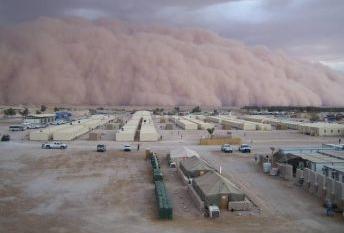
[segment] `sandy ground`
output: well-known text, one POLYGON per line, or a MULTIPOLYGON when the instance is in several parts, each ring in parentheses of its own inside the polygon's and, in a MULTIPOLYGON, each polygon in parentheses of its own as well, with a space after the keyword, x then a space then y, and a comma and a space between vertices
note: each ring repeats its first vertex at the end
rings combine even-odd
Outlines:
MULTIPOLYGON (((183 131, 183 141, 178 136, 178 129, 170 131, 163 131, 163 141, 152 143, 140 143, 142 151, 126 153, 120 151, 123 143, 118 143, 111 140, 115 132, 107 131, 103 143, 107 144, 108 151, 104 153, 95 153, 95 147, 99 142, 82 139, 70 142, 68 150, 41 150, 39 142, 30 142, 24 139, 27 132, 10 132, 13 141, 0 144, 0 232, 20 233, 25 232, 52 232, 56 233, 73 232, 105 233, 114 232, 223 232, 344 232, 344 219, 338 214, 332 218, 327 217, 318 199, 308 194, 291 183, 274 177, 266 176, 255 169, 252 156, 235 153, 230 155, 219 153, 219 146, 197 146, 199 137, 208 133, 204 131, 183 131), (223 212, 220 218, 215 220, 204 218, 194 205, 184 186, 174 170, 167 167, 166 152, 178 146, 188 146, 198 151, 205 160, 217 167, 222 166, 224 175, 238 185, 257 204, 257 209, 249 214, 223 212), (143 148, 149 148, 159 153, 167 187, 173 202, 174 214, 174 221, 158 221, 150 164, 144 160, 143 148)), ((270 146, 289 146, 316 145, 327 142, 336 142, 337 138, 324 138, 305 136, 292 131, 254 132, 232 131, 234 135, 241 136, 246 143, 253 140, 254 152, 259 153, 270 152, 270 146)), ((0 134, 9 133, 4 123, 0 128, 0 134)))

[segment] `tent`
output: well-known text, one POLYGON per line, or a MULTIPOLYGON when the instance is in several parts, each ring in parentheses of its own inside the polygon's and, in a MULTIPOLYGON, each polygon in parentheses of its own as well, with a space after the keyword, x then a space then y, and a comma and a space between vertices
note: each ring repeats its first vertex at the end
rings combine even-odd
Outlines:
POLYGON ((228 180, 219 174, 215 172, 208 172, 202 176, 198 177, 194 179, 192 184, 196 192, 199 196, 204 202, 205 206, 216 205, 223 209, 228 209, 228 201, 245 201, 245 194, 241 191, 232 183, 228 180))
POLYGON ((193 156, 191 157, 181 161, 180 164, 180 168, 186 177, 192 178, 196 177, 201 176, 209 171, 215 170, 208 165, 202 160, 198 157, 197 156, 193 156))
POLYGON ((172 149, 168 155, 168 159, 170 159, 174 161, 175 162, 189 158, 193 156, 199 157, 199 154, 195 151, 183 146, 184 147, 179 147, 172 149))

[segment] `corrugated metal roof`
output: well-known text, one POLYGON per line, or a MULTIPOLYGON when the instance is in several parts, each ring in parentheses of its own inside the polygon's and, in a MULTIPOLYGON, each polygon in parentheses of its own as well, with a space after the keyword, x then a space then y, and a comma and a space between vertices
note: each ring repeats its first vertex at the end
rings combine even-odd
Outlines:
POLYGON ((327 167, 333 170, 340 171, 338 172, 343 172, 344 174, 344 164, 337 164, 333 165, 325 165, 325 167, 327 167))
POLYGON ((344 159, 341 159, 332 157, 315 152, 309 153, 301 153, 295 152, 297 153, 289 153, 292 155, 300 157, 305 160, 307 160, 316 163, 343 163, 344 165, 344 159))

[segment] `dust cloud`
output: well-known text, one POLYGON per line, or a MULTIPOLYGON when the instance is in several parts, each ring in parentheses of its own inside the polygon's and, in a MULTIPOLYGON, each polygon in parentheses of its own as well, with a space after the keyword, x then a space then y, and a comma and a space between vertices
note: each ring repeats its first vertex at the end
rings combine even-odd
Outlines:
POLYGON ((7 104, 32 103, 67 104, 146 105, 196 105, 232 106, 255 105, 303 105, 326 106, 344 105, 344 77, 324 66, 293 59, 278 51, 271 51, 264 47, 249 47, 237 41, 223 38, 213 33, 200 29, 131 24, 123 22, 104 19, 93 21, 76 18, 55 19, 51 18, 40 18, 34 21, 0 28, 0 103, 7 104))

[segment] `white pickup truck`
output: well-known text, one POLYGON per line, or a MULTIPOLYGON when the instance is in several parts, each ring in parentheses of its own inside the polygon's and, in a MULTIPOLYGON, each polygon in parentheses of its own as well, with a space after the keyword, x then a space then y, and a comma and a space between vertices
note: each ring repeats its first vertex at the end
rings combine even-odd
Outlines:
POLYGON ((66 144, 59 142, 54 142, 52 143, 46 143, 42 144, 42 149, 65 149, 67 148, 67 144, 66 144))

